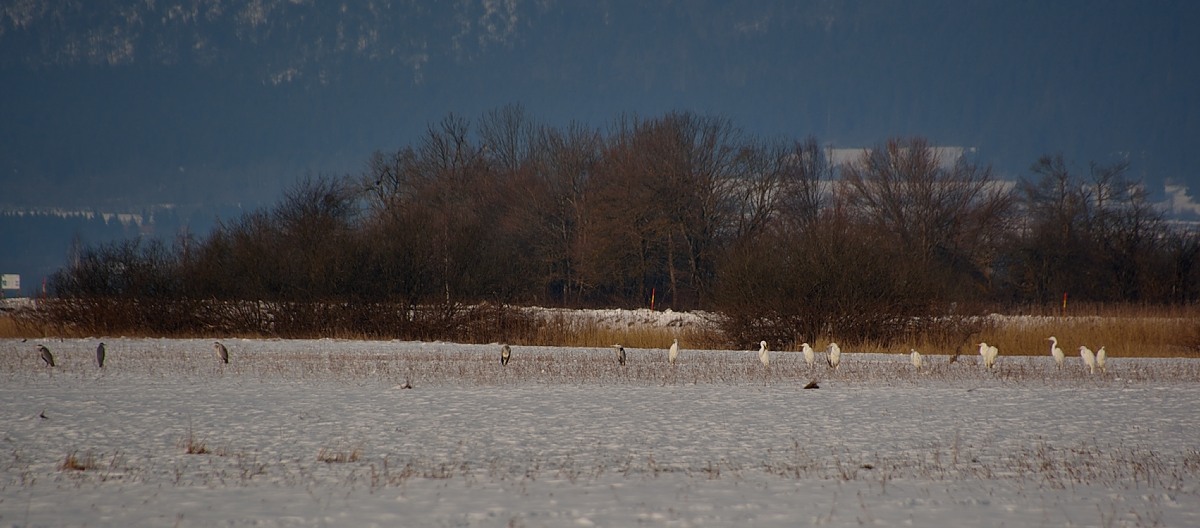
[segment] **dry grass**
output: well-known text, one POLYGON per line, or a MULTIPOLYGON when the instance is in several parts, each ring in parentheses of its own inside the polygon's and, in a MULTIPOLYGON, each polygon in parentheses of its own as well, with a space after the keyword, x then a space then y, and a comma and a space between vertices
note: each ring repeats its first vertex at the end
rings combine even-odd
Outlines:
POLYGON ((99 467, 93 454, 89 452, 81 458, 80 458, 75 451, 67 454, 63 461, 59 464, 59 470, 66 471, 84 471, 97 469, 99 467))
POLYGON ((354 447, 348 450, 337 448, 323 447, 318 451, 317 460, 328 464, 339 463, 349 463, 358 462, 362 456, 362 451, 361 447, 354 447))
POLYGON ((178 446, 188 454, 201 455, 211 454, 212 452, 206 445, 205 441, 201 439, 197 439, 189 425, 188 433, 186 437, 182 439, 178 442, 178 446))
POLYGON ((1173 308, 1152 309, 1143 307, 1127 308, 1095 309, 1105 314, 1065 317, 1046 315, 1010 315, 985 317, 974 331, 964 332, 956 341, 948 343, 944 339, 934 340, 920 335, 911 342, 885 346, 864 342, 855 347, 863 351, 907 354, 912 348, 931 355, 976 355, 981 341, 998 347, 1005 356, 1048 356, 1050 348, 1049 336, 1056 337, 1060 347, 1068 357, 1078 354, 1078 347, 1083 344, 1096 351, 1103 346, 1110 357, 1161 357, 1200 358, 1200 312, 1195 309, 1173 308))

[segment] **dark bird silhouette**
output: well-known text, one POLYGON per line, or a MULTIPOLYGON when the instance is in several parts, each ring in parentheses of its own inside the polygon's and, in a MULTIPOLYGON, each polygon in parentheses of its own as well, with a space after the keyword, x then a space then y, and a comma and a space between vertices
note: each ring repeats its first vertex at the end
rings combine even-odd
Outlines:
POLYGON ((624 347, 618 344, 613 345, 613 347, 616 348, 616 356, 619 364, 623 367, 626 363, 626 353, 624 347))
POLYGON ((96 357, 97 363, 99 368, 103 368, 105 360, 106 354, 106 349, 105 344, 102 342, 98 344, 96 351, 96 357))
POLYGON ((213 348, 215 352, 218 357, 223 363, 228 364, 229 362, 229 351, 224 345, 219 342, 214 342, 213 348))
POLYGON ((37 347, 40 352, 40 358, 50 367, 55 367, 55 360, 53 355, 47 347, 41 344, 40 343, 37 347))
POLYGON ((48 419, 48 418, 45 414, 43 409, 39 415, 39 417, 42 419, 48 419))
POLYGON ((509 345, 505 343, 501 350, 500 358, 500 362, 502 366, 506 366, 510 359, 511 355, 511 349, 509 345))

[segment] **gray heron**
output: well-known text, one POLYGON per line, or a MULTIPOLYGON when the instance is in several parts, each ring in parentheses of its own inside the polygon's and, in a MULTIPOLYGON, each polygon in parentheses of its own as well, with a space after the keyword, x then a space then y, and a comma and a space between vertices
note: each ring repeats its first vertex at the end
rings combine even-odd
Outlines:
POLYGON ((55 367, 55 360, 53 355, 49 349, 43 344, 38 344, 37 347, 40 353, 40 358, 45 362, 47 366, 51 367, 55 367))

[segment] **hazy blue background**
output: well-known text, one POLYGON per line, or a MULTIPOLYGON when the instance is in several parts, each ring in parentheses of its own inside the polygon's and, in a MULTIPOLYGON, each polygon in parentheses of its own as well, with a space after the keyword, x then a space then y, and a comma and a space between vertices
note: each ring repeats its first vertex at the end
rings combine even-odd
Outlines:
MULTIPOLYGON (((397 148, 418 138, 428 124, 452 112, 471 118, 507 103, 521 103, 532 116, 554 125, 576 120, 601 128, 624 111, 652 117, 674 109, 722 115, 752 134, 801 138, 811 135, 835 147, 869 146, 896 135, 922 135, 939 144, 973 147, 1004 176, 1018 179, 1041 154, 1060 152, 1082 172, 1090 161, 1128 160, 1156 193, 1169 180, 1200 190, 1200 1, 770 1, 724 2, 563 1, 347 2, 284 0, 0 1, 0 212, 55 207, 77 210, 141 212, 162 222, 140 231, 169 235, 183 224, 204 232, 218 216, 274 202, 290 183, 306 175, 358 173, 373 150, 397 148), (166 213, 152 204, 176 204, 166 213)), ((75 226, 45 236, 0 214, 0 272, 23 265, 37 275, 63 257, 73 234, 90 243, 114 235, 75 226), (36 267, 15 261, 22 244, 43 244, 52 255, 36 267)), ((108 231, 127 234, 138 229, 108 227, 108 231)))

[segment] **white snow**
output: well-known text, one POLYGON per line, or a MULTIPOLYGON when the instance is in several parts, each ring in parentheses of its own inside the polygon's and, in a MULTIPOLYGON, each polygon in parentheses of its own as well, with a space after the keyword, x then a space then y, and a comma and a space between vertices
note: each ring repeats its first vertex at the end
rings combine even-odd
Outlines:
POLYGON ((841 370, 806 366, 800 354, 779 353, 765 370, 754 352, 682 350, 678 366, 669 366, 663 350, 629 349, 629 365, 620 368, 608 348, 514 347, 510 366, 500 367, 498 346, 382 341, 222 339, 231 351, 231 365, 218 364, 209 340, 106 338, 108 359, 102 371, 94 366, 95 339, 48 340, 61 367, 49 369, 38 360, 35 341, 0 340, 0 526, 745 526, 870 525, 957 526, 1200 526, 1200 360, 1110 358, 1108 375, 1087 375, 1077 362, 1059 372, 1047 357, 1001 357, 991 373, 965 355, 956 364, 928 354, 921 373, 909 366, 907 357, 843 352, 841 370), (60 469, 70 454, 87 469, 60 469), (188 446, 203 446, 206 454, 188 454, 188 446), (821 389, 800 389, 815 378, 821 389))

